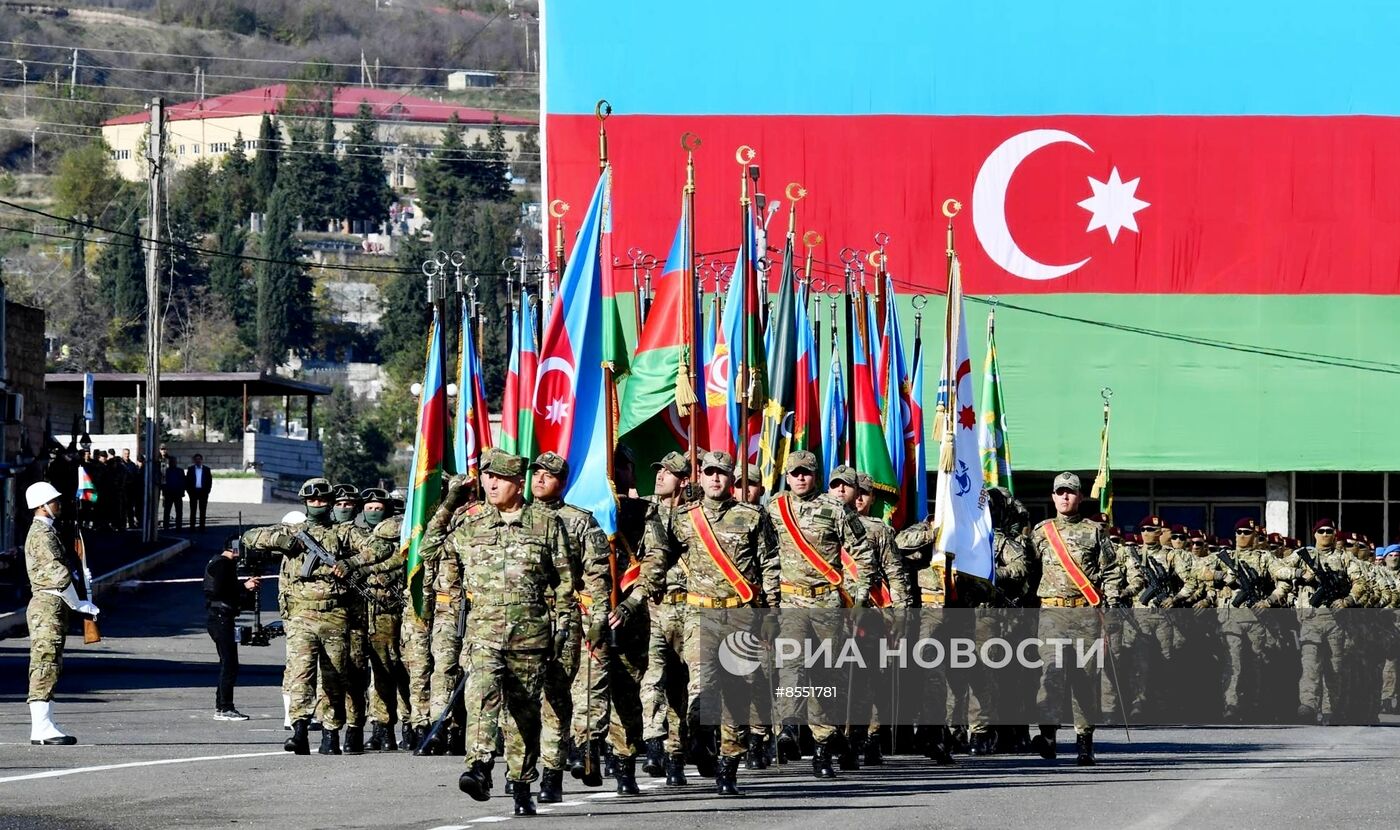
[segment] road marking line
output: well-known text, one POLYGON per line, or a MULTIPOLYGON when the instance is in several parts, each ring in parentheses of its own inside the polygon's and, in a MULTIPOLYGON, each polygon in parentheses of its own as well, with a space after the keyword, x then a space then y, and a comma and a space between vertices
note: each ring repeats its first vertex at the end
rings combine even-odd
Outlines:
POLYGON ((474 823, 497 823, 511 820, 514 816, 487 816, 471 820, 474 823))
POLYGON ((600 799, 617 798, 619 793, 614 792, 604 792, 592 794, 587 796, 588 799, 600 799))
POLYGON ((583 805, 585 802, 578 800, 569 800, 555 803, 557 807, 571 807, 583 805))
POLYGON ((469 830, 470 825, 445 825, 428 829, 430 830, 469 830))
POLYGON ((212 761, 260 757, 282 756, 284 752, 259 752, 214 756, 206 756, 113 764, 47 771, 0 778, 0 784, 21 781, 60 777, 83 773, 107 771, 121 769, 212 761))

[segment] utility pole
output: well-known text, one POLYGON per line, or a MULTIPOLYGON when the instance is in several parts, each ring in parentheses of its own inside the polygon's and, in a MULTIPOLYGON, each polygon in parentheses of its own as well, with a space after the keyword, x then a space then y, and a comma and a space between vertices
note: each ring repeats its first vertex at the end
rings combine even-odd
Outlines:
POLYGON ((75 97, 76 84, 78 67, 78 50, 74 48, 72 56, 69 97, 71 99, 75 97))
POLYGON ((21 66, 22 74, 22 117, 27 119, 27 63, 22 60, 16 59, 16 62, 21 66))
POLYGON ((146 245, 147 333, 147 370, 144 435, 145 461, 143 467, 145 492, 142 533, 144 542, 155 542, 158 510, 157 483, 160 475, 157 449, 160 425, 159 408, 159 374, 161 335, 160 270, 161 209, 163 202, 163 99, 155 96, 150 103, 150 125, 146 151, 150 174, 148 239, 146 245))

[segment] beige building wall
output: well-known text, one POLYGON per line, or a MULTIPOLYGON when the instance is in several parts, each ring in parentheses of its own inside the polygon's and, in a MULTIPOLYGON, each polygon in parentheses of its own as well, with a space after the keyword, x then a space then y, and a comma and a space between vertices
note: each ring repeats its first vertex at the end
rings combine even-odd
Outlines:
MULTIPOLYGON (((166 169, 177 172, 204 159, 219 163, 241 134, 249 159, 257 155, 256 141, 261 127, 261 114, 173 121, 166 123, 167 156, 173 163, 166 169)), ((398 149, 385 151, 386 175, 395 190, 413 190, 416 185, 414 176, 418 163, 427 157, 438 144, 447 125, 438 123, 377 122, 377 139, 398 149)), ((145 153, 146 140, 149 129, 147 124, 104 125, 103 135, 112 152, 118 174, 126 180, 143 180, 148 174, 145 153)), ((518 152, 521 139, 531 127, 520 125, 502 125, 508 151, 513 155, 518 152)), ((486 142, 490 124, 466 124, 464 128, 463 142, 469 146, 478 138, 486 142)), ((346 140, 354 126, 354 119, 336 119, 334 123, 337 142, 346 140)), ((283 123, 281 132, 284 142, 288 139, 286 127, 283 123)))

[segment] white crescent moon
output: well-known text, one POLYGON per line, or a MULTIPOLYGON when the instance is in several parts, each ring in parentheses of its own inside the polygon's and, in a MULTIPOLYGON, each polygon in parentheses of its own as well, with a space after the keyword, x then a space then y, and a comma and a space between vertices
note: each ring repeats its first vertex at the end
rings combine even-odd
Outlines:
POLYGON ((556 356, 552 356, 541 362, 538 368, 536 381, 532 402, 532 410, 539 415, 538 400, 539 391, 542 385, 539 381, 552 371, 563 372, 568 379, 571 388, 575 385, 576 379, 575 369, 566 359, 556 356))
POLYGON ((979 171, 974 187, 972 204, 973 224, 980 243, 990 259, 1009 273, 1029 280, 1050 280, 1069 274, 1090 262, 1090 257, 1073 264, 1051 265, 1036 261, 1022 251, 1013 238, 1007 225, 1005 211, 1006 192, 1011 178, 1021 162, 1037 150, 1055 143, 1072 143, 1092 151, 1091 147, 1071 133, 1053 129, 1036 129, 1017 134, 1004 142, 989 155, 979 171))

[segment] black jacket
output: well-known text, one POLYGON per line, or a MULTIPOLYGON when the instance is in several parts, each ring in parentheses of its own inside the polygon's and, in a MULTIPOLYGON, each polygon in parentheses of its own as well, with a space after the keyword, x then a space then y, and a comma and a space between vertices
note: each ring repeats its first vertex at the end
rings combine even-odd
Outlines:
POLYGON ((210 611, 236 614, 246 598, 251 597, 251 590, 243 586, 243 580, 236 574, 236 561, 218 554, 207 563, 203 586, 206 606, 210 611))

